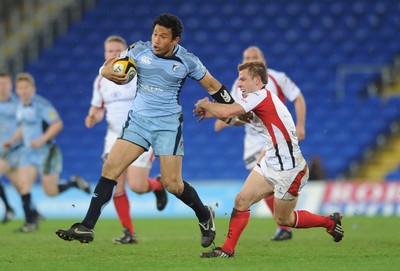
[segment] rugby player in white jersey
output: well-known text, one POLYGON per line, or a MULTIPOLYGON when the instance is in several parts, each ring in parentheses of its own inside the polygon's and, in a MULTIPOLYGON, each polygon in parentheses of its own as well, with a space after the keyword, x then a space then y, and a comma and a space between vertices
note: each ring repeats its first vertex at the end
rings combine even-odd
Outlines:
MULTIPOLYGON (((286 99, 294 103, 294 105, 296 116, 296 131, 299 142, 305 138, 305 129, 306 107, 305 100, 299 88, 285 73, 268 68, 268 82, 266 88, 278 96, 281 101, 285 102, 286 99)), ((246 125, 245 128, 244 147, 243 158, 247 170, 252 170, 263 156, 265 152, 263 149, 265 145, 265 139, 257 132, 248 125, 246 125)), ((263 53, 257 46, 251 46, 243 51, 243 63, 250 61, 261 61, 266 63, 263 53)), ((290 227, 283 226, 279 226, 271 240, 276 241, 288 240, 292 238, 292 231, 290 227)), ((243 97, 241 91, 238 85, 238 79, 236 79, 230 92, 235 101, 239 100, 243 97)), ((223 128, 230 126, 221 120, 216 120, 215 125, 215 131, 219 131, 223 128)), ((271 196, 264 199, 267 205, 273 214, 274 209, 273 207, 274 197, 271 196)))
POLYGON ((206 97, 195 104, 194 116, 201 116, 200 121, 205 118, 214 117, 236 125, 236 117, 252 111, 254 116, 250 126, 265 138, 265 155, 249 174, 241 190, 236 196, 225 241, 223 245, 208 252, 204 252, 200 256, 206 258, 220 257, 225 258, 233 257, 237 243, 250 218, 250 208, 253 204, 270 195, 274 195, 274 218, 278 225, 299 228, 324 227, 328 234, 332 235, 334 241, 338 242, 342 240, 344 233, 341 223, 342 215, 336 212, 328 216, 317 215, 304 210, 295 210, 299 195, 302 188, 308 181, 309 172, 307 164, 301 153, 293 119, 289 111, 277 96, 265 88, 268 81, 266 64, 261 61, 253 61, 238 65, 239 79, 238 87, 241 89, 243 98, 232 104, 222 104, 210 102, 206 97))
MULTIPOLYGON (((137 95, 134 100, 121 134, 112 147, 108 157, 102 168, 102 174, 96 187, 86 217, 80 222, 74 224, 67 230, 60 229, 55 232, 61 239, 69 241, 77 240, 85 244, 94 240, 94 228, 103 208, 111 198, 118 178, 125 169, 143 153, 152 147, 155 155, 160 159, 161 181, 168 192, 173 194, 182 202, 194 211, 199 223, 201 238, 201 246, 206 247, 211 245, 215 237, 214 211, 211 206, 204 205, 194 187, 182 178, 182 157, 184 153, 183 134, 183 120, 182 107, 179 101, 180 93, 185 80, 189 77, 197 81, 217 102, 226 103, 234 103, 233 99, 223 85, 211 75, 198 58, 179 44, 183 30, 183 25, 179 18, 172 14, 167 13, 157 16, 153 22, 153 30, 150 41, 145 42, 139 41, 131 45, 123 56, 129 56, 137 63, 138 72, 137 95)), ((112 66, 115 60, 111 59, 106 61, 100 71, 103 76, 118 84, 126 84, 128 76, 113 72, 112 66)))
MULTIPOLYGON (((103 161, 105 161, 110 151, 113 144, 118 137, 126 120, 126 118, 136 94, 136 89, 137 77, 125 85, 118 85, 98 74, 94 82, 91 106, 88 115, 85 120, 85 124, 87 128, 91 128, 97 123, 103 120, 105 113, 108 126, 104 144, 103 161)), ((119 244, 130 244, 137 243, 137 239, 131 217, 130 212, 130 206, 125 187, 126 179, 130 188, 139 195, 153 191, 157 197, 157 210, 163 210, 167 202, 167 194, 162 184, 158 179, 148 177, 154 160, 153 148, 149 148, 149 150, 145 152, 120 175, 114 194, 113 199, 119 218, 124 229, 124 235, 118 238, 113 239, 113 242, 119 244)), ((104 46, 104 55, 106 59, 116 58, 119 54, 127 49, 126 41, 122 37, 113 35, 108 37, 105 41, 104 46)))

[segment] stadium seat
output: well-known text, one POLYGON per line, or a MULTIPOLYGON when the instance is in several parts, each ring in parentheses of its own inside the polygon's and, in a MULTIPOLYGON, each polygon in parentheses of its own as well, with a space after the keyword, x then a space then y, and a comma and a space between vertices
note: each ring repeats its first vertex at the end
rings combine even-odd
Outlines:
POLYGON ((400 164, 399 167, 398 167, 392 171, 388 173, 385 177, 385 180, 390 181, 399 181, 400 179, 400 164))

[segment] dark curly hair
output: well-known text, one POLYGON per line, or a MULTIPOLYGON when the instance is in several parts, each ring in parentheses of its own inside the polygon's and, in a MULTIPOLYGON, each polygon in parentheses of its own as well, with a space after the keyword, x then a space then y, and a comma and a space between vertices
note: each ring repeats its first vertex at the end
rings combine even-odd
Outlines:
POLYGON ((159 25, 172 30, 172 35, 174 40, 177 37, 181 37, 183 30, 183 25, 180 19, 176 16, 167 12, 156 17, 153 22, 153 30, 156 25, 159 25))

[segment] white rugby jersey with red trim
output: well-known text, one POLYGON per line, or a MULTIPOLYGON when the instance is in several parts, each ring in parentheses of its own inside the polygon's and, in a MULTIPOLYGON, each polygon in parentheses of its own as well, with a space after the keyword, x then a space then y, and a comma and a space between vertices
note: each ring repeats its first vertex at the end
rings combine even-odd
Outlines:
MULTIPOLYGON (((282 102, 285 102, 286 99, 292 102, 296 99, 301 92, 299 88, 285 73, 277 71, 272 69, 268 69, 268 82, 266 88, 279 97, 282 102)), ((244 151, 243 156, 244 160, 255 154, 259 153, 264 147, 265 143, 263 138, 253 129, 249 125, 245 125, 244 151)), ((231 90, 231 94, 235 101, 239 101, 242 97, 241 90, 237 87, 238 81, 236 78, 231 90)))
POLYGON ((93 91, 91 103, 92 106, 100 108, 105 108, 106 112, 106 119, 108 126, 108 130, 118 134, 121 130, 123 125, 127 119, 127 116, 130 109, 133 101, 136 95, 136 91, 137 77, 127 84, 123 85, 118 85, 107 79, 99 75, 95 79, 93 86, 93 91))
POLYGON ((260 90, 252 93, 250 93, 236 102, 243 107, 246 112, 253 111, 255 115, 254 119, 249 125, 261 136, 265 139, 266 161, 268 166, 276 170, 288 170, 293 168, 304 160, 299 147, 294 121, 288 109, 277 96, 268 90, 264 88, 260 90))

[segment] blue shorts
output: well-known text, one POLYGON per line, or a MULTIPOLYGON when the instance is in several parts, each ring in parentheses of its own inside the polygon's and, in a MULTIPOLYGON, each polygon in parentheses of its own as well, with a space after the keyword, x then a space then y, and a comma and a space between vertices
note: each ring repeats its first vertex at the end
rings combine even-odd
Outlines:
POLYGON ((60 174, 62 171, 62 155, 60 150, 57 145, 53 143, 54 144, 45 145, 38 149, 34 149, 26 147, 23 150, 19 165, 20 167, 25 166, 32 166, 36 167, 40 175, 56 174, 60 174))
POLYGON ((123 139, 138 145, 148 150, 151 145, 156 156, 163 155, 173 155, 184 156, 183 138, 182 132, 183 124, 183 117, 182 113, 159 117, 145 117, 130 111, 128 115, 128 119, 123 128, 119 137, 121 139, 123 139))
POLYGON ((6 161, 12 170, 14 170, 18 167, 22 153, 23 147, 23 145, 22 144, 12 148, 8 151, 5 152, 0 155, 0 158, 6 161))

